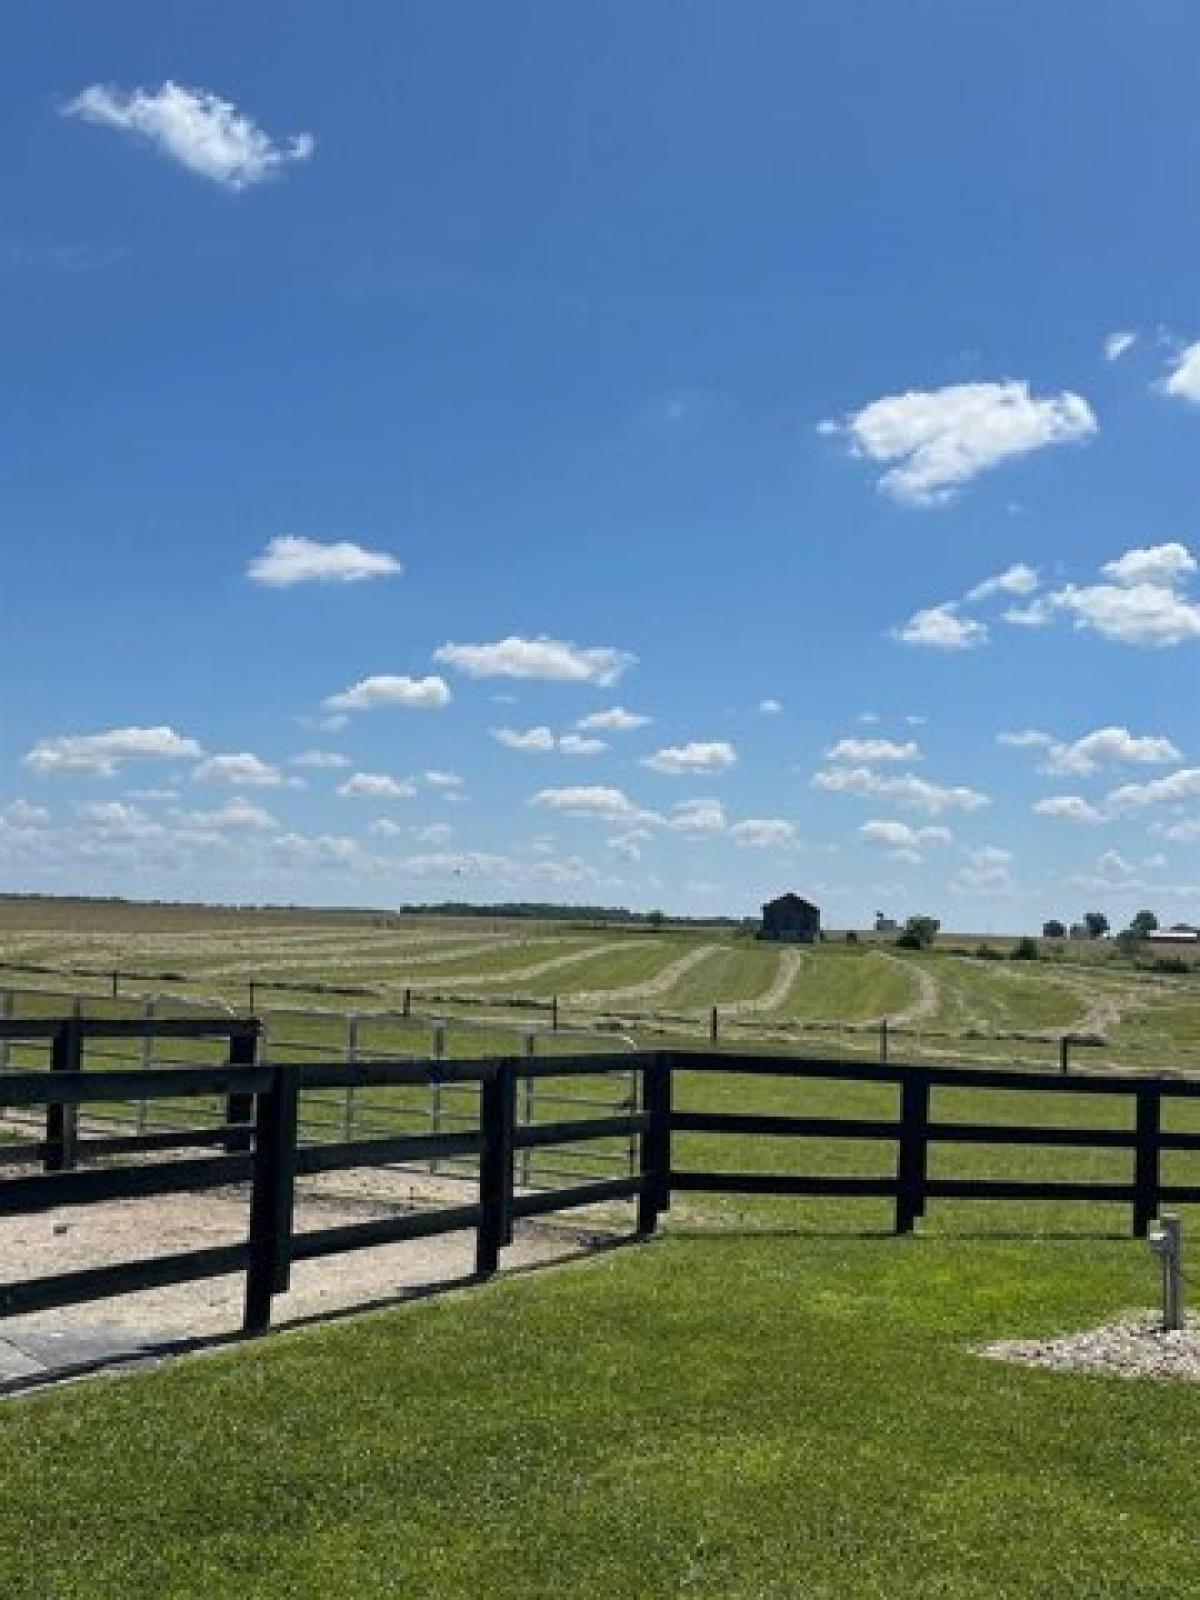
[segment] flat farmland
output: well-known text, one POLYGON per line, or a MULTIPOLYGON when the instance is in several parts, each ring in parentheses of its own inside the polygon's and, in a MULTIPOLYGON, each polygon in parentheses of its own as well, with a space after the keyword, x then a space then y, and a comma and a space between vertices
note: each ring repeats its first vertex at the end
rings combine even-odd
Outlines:
POLYGON ((1062 1033, 1086 1036, 1092 1043, 1075 1047, 1079 1063, 1151 1068, 1200 1068, 1200 974, 1140 970, 1101 946, 1090 961, 1076 948, 1031 962, 979 958, 960 945, 913 953, 875 942, 794 947, 765 944, 730 928, 639 927, 479 917, 6 900, 0 903, 0 992, 22 1009, 53 1009, 77 994, 90 1011, 111 1002, 124 1014, 153 997, 162 1011, 209 1002, 263 1015, 270 1035, 321 1052, 345 1046, 347 1013, 357 1014, 364 1050, 428 1054, 434 1017, 447 1019, 444 1050, 458 1055, 513 1049, 520 1030, 548 1030, 556 1014, 565 1048, 603 1047, 616 1031, 640 1042, 695 1043, 708 1037, 714 1007, 721 1045, 875 1056, 885 1018, 893 1058, 1050 1064, 1062 1033))

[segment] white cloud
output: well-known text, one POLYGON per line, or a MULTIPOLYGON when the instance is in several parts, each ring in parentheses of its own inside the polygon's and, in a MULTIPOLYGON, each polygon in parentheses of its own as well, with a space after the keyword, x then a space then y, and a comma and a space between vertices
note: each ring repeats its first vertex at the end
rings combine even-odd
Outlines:
POLYGON ((615 706, 609 709, 591 713, 579 719, 576 724, 577 728, 583 731, 592 731, 615 732, 633 730, 649 724, 652 719, 647 715, 631 712, 620 706, 615 706))
POLYGON ((846 435, 855 453, 878 463, 893 463, 880 479, 880 490, 905 503, 924 505, 942 504, 980 473, 1004 461, 1048 446, 1084 440, 1097 430, 1095 416, 1085 399, 1069 391, 1045 398, 1034 397, 1025 379, 951 385, 935 391, 913 391, 881 398, 837 423, 823 423, 821 431, 846 435))
POLYGON ((447 843, 453 836, 454 829, 449 825, 444 823, 435 823, 420 827, 414 830, 414 838, 420 843, 434 845, 447 843))
POLYGON ((30 803, 20 797, 0 808, 0 822, 14 829, 42 829, 51 823, 51 813, 44 808, 30 803))
POLYGON ((783 709, 782 702, 772 697, 768 697, 761 700, 758 704, 757 709, 760 714, 767 715, 775 715, 781 713, 783 709))
POLYGON ((178 734, 167 725, 149 728, 131 727, 109 730, 95 735, 69 735, 43 740, 23 757, 23 764, 39 774, 79 774, 110 777, 124 764, 145 761, 193 759, 202 755, 202 746, 195 740, 178 734))
POLYGON ((1072 615, 1077 630, 1090 630, 1111 641, 1148 648, 1167 648, 1200 638, 1200 605, 1188 600, 1166 585, 1144 584, 1124 585, 1065 586, 1052 597, 1054 606, 1072 615))
POLYGON ((1024 563, 1016 563, 1005 570, 984 580, 968 591, 966 599, 971 602, 978 602, 999 594, 1022 596, 1030 595, 1038 588, 1040 580, 1036 569, 1024 563))
POLYGON ((1135 330, 1116 330, 1107 335, 1104 342, 1104 355, 1106 362, 1115 362, 1137 342, 1139 335, 1135 330))
POLYGON ((1168 395, 1196 404, 1200 404, 1200 342, 1195 342, 1179 352, 1169 373, 1160 383, 1160 388, 1168 395))
POLYGON ((195 781, 225 783, 241 787, 278 787, 287 782, 297 784, 300 780, 288 780, 276 765, 265 762, 252 752, 215 755, 201 762, 193 771, 192 776, 195 781))
POLYGON ((963 853, 972 864, 979 867, 990 866, 1007 866, 1013 862, 1013 853, 1006 849, 990 845, 972 848, 964 848, 963 853))
POLYGON ((812 781, 812 786, 833 793, 851 794, 861 798, 880 796, 891 799, 906 809, 937 815, 953 810, 974 811, 991 804, 989 797, 966 786, 942 786, 911 774, 883 776, 865 767, 846 768, 836 767, 816 772, 812 781))
POLYGON ((1131 548, 1120 557, 1105 564, 1101 569, 1104 576, 1122 585, 1151 584, 1175 588, 1197 570, 1197 562, 1185 545, 1176 541, 1152 546, 1131 548))
POLYGON ((617 822, 640 822, 660 820, 633 803, 619 788, 598 785, 543 789, 531 798, 530 804, 574 816, 617 822))
POLYGON ((1043 770, 1057 774, 1090 775, 1102 764, 1164 764, 1181 759, 1179 751, 1169 739, 1159 736, 1136 736, 1123 727, 1112 726, 1098 729, 1070 744, 1054 744, 1049 750, 1043 770))
POLYGON ((344 769, 352 764, 349 758, 343 754, 314 749, 305 751, 289 759, 289 765, 318 770, 333 770, 344 769))
POLYGON ((1051 735, 1040 730, 1030 728, 1011 732, 1001 732, 996 735, 996 742, 1001 745, 1016 748, 1034 748, 1051 746, 1056 742, 1051 735))
POLYGON ((763 849, 784 846, 795 842, 795 826, 784 819, 764 819, 750 818, 733 825, 728 831, 738 847, 763 849))
POLYGON ((1174 842, 1189 843, 1200 842, 1200 817, 1186 819, 1172 824, 1155 823, 1151 825, 1150 831, 1157 836, 1174 842))
POLYGON ((586 738, 572 732, 557 738, 549 727, 541 725, 524 730, 516 730, 509 728, 494 728, 490 730, 492 737, 507 748, 528 753, 551 753, 556 751, 567 756, 584 757, 598 754, 608 749, 606 741, 593 738, 586 738))
POLYGON ((370 551, 355 543, 342 541, 325 544, 300 536, 281 536, 270 540, 264 552, 250 561, 245 573, 251 581, 269 587, 287 587, 306 582, 349 584, 403 573, 403 565, 389 553, 370 551))
POLYGON ((186 814, 187 823, 196 827, 221 831, 228 829, 264 831, 277 829, 280 825, 275 817, 261 807, 237 798, 216 810, 191 812, 186 814))
POLYGON ((675 804, 668 825, 673 829, 687 833, 714 833, 723 831, 726 826, 726 816, 721 800, 714 798, 695 798, 675 804))
POLYGON ((502 677, 571 682, 590 682, 605 688, 613 685, 638 658, 631 653, 610 647, 585 647, 543 636, 533 639, 510 636, 497 642, 488 644, 460 644, 448 642, 434 651, 434 659, 453 666, 474 678, 502 677))
POLYGON ((964 650, 978 647, 988 643, 989 633, 986 623, 959 616, 956 602, 947 602, 916 611, 902 626, 892 631, 898 641, 909 645, 948 650, 964 650))
POLYGON ((1103 812, 1082 797, 1075 795, 1057 795, 1044 798, 1034 804, 1033 811, 1038 814, 1057 818, 1074 823, 1092 825, 1101 823, 1107 820, 1103 812))
POLYGON ((444 790, 456 790, 462 787, 464 781, 460 775, 451 771, 427 770, 423 775, 426 783, 431 787, 444 790))
POLYGON ((1054 617, 1054 608, 1049 598, 1039 598, 1024 606, 1007 608, 1002 614, 1003 620, 1012 625, 1031 628, 1045 626, 1052 622, 1054 617))
POLYGON ((1111 791, 1106 798, 1106 807, 1115 815, 1162 805, 1177 805, 1200 797, 1200 768, 1181 768, 1172 774, 1140 784, 1128 784, 1111 791))
POLYGON ((865 842, 879 845, 895 850, 919 851, 921 847, 931 844, 943 844, 952 842, 953 835, 949 829, 939 826, 929 826, 917 829, 900 821, 888 820, 872 820, 861 825, 858 831, 859 835, 865 842))
POLYGON ((643 759, 641 764, 659 773, 679 776, 698 773, 715 775, 726 771, 736 763, 737 755, 732 745, 724 741, 693 741, 681 746, 666 747, 643 759))
POLYGON ((642 857, 642 844, 653 836, 646 828, 632 828, 621 834, 605 840, 606 847, 629 861, 639 861, 642 857))
POLYGON ((443 677, 432 675, 418 679, 405 675, 384 675, 369 676, 346 690, 326 698, 325 705, 339 712, 364 711, 388 707, 399 707, 409 709, 441 709, 450 703, 452 695, 443 677))
POLYGON ((384 774, 358 772, 337 788, 337 794, 345 798, 406 799, 414 797, 417 791, 414 783, 409 779, 400 779, 384 774))
POLYGON ((1099 856, 1096 863, 1097 871, 1102 875, 1111 879, 1119 879, 1131 877, 1135 874, 1136 869, 1115 850, 1109 850, 1099 856))
POLYGON ((903 744, 883 738, 876 739, 842 738, 826 752, 826 758, 835 761, 857 762, 867 764, 915 760, 921 757, 920 749, 916 741, 907 741, 903 744))
POLYGON ((523 731, 503 727, 490 729, 491 736, 499 743, 511 749, 529 753, 552 753, 556 747, 555 736, 549 727, 537 726, 523 731))
POLYGON ((271 138, 250 116, 208 90, 185 87, 167 79, 157 90, 138 88, 129 91, 101 84, 91 85, 65 106, 62 114, 135 135, 191 171, 237 192, 276 175, 287 165, 309 159, 316 145, 309 133, 298 134, 281 143, 271 138))
POLYGON ((408 830, 403 826, 387 818, 374 820, 368 827, 368 833, 374 837, 387 838, 393 838, 405 835, 408 830))

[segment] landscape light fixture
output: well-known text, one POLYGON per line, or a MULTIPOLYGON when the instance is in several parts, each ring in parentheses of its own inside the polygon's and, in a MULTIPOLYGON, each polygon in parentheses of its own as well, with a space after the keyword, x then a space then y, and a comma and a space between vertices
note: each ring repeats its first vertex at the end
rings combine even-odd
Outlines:
POLYGON ((1162 1260, 1163 1313, 1162 1326, 1164 1332, 1180 1331, 1183 1327, 1183 1278, 1181 1266, 1182 1237, 1180 1217, 1165 1213, 1148 1235, 1149 1248, 1162 1260))

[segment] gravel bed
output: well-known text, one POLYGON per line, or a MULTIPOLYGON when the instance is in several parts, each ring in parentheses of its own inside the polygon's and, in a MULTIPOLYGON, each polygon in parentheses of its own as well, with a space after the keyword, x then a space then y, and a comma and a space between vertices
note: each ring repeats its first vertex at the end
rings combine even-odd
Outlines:
POLYGON ((975 1352, 988 1358, 1059 1371, 1098 1374, 1119 1377, 1200 1382, 1200 1318, 1187 1317, 1183 1330, 1164 1332, 1159 1314, 1144 1310, 1129 1313, 1107 1325, 1051 1338, 999 1341, 977 1347, 975 1352))

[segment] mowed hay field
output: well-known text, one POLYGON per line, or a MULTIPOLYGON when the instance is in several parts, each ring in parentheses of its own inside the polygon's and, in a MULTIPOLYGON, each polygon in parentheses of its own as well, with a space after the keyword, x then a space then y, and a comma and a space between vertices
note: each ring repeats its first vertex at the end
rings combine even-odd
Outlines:
MULTIPOLYGON (((1114 958, 1110 949, 1055 951, 1037 963, 979 959, 971 945, 942 940, 931 952, 907 952, 885 943, 774 946, 727 928, 644 928, 496 918, 8 900, 0 902, 0 991, 46 991, 111 999, 114 971, 124 1009, 148 995, 212 1001, 263 1014, 275 1035, 322 1042, 342 1037, 344 1013, 396 1014, 407 1000, 415 1019, 438 1015, 474 1023, 448 1031, 447 1049, 457 1054, 513 1047, 515 1033, 524 1027, 549 1028, 552 1005, 577 1048, 576 1031, 619 1030, 643 1042, 704 1041, 716 1006, 721 1045, 877 1055, 879 1024, 887 1018, 894 1058, 1053 1064, 1062 1033, 1086 1034, 1103 1043, 1078 1051, 1078 1061, 1146 1068, 1200 1065, 1200 975, 1140 971, 1114 958)), ((416 1019, 399 1034, 390 1020, 385 1035, 418 1047, 429 1023, 416 1019)), ((16 994, 13 1004, 51 1009, 54 1002, 16 994)))

